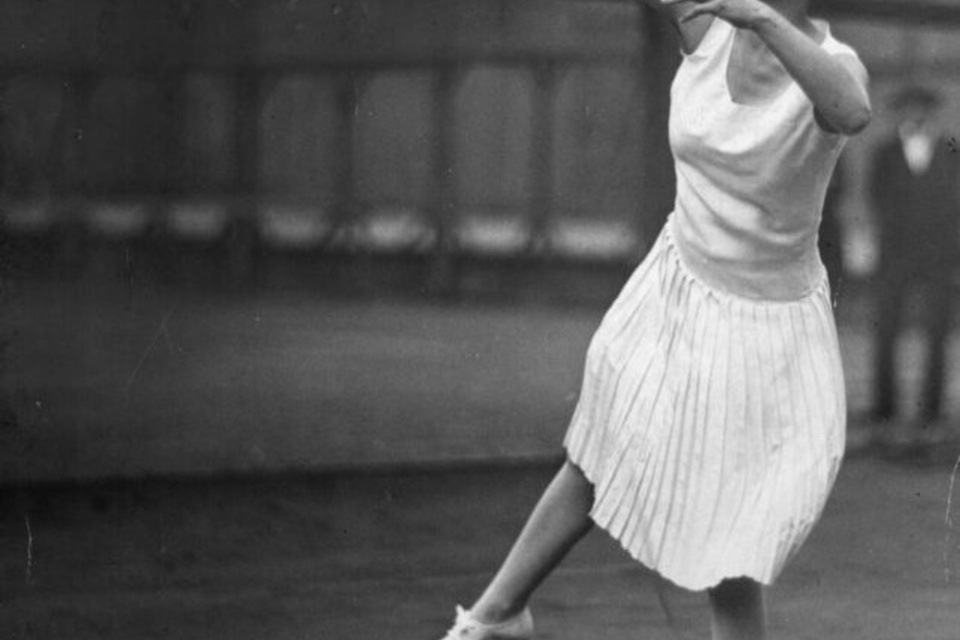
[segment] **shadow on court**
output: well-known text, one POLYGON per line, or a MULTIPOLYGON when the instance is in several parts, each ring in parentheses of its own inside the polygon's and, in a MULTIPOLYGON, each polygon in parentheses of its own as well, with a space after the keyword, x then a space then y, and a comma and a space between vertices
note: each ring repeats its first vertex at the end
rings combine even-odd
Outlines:
MULTIPOLYGON (((10 490, 5 493, 0 529, 3 579, 0 632, 5 639, 96 639, 167 638, 208 640, 438 638, 452 619, 454 604, 470 602, 501 558, 553 470, 553 463, 427 472, 343 473, 328 475, 119 482, 10 490)), ((854 640, 955 639, 959 625, 960 533, 946 523, 951 466, 897 464, 860 457, 847 462, 822 524, 770 594, 772 637, 790 639, 844 638, 854 640)), ((657 582, 641 570, 603 533, 594 531, 546 583, 533 602, 542 639, 707 638, 708 622, 703 597, 659 585, 673 622, 661 605, 657 582)))

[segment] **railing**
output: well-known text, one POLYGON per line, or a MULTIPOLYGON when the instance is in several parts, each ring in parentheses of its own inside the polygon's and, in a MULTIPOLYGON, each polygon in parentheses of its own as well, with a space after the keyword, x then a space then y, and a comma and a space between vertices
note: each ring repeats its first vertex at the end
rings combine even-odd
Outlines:
MULTIPOLYGON (((463 256, 632 262, 639 259, 648 233, 668 206, 671 188, 663 128, 649 125, 662 119, 672 48, 662 46, 662 24, 632 6, 627 11, 635 42, 565 47, 562 42, 526 48, 515 40, 491 44, 470 36, 438 37, 436 46, 386 54, 353 42, 342 55, 335 47, 318 56, 259 55, 254 45, 239 46, 227 57, 216 53, 140 56, 95 55, 76 60, 10 60, 0 64, 0 98, 27 79, 59 90, 48 102, 57 107, 48 145, 20 179, 6 180, 3 210, 8 247, 28 246, 28 254, 71 274, 81 268, 90 247, 114 246, 121 271, 136 268, 130 261, 143 254, 168 257, 157 264, 168 271, 190 247, 217 259, 232 280, 255 280, 259 260, 272 250, 333 255, 384 253, 420 256, 427 265, 427 280, 439 290, 455 286, 455 262, 463 256), (636 73, 658 89, 629 97, 637 103, 640 154, 635 158, 636 192, 649 194, 648 206, 610 218, 575 212, 557 202, 557 104, 562 82, 582 69, 617 70, 628 77, 636 73), (529 87, 530 118, 525 128, 529 140, 523 192, 501 202, 464 202, 459 171, 465 150, 459 124, 464 81, 477 70, 507 70, 529 87), (429 114, 427 188, 412 199, 371 197, 360 185, 357 146, 366 91, 378 78, 408 73, 429 79, 428 104, 420 106, 429 114), (302 192, 274 188, 263 180, 265 110, 278 88, 294 77, 333 86, 332 165, 325 189, 302 192), (160 115, 150 123, 162 137, 151 171, 105 181, 84 171, 84 155, 92 153, 84 138, 96 111, 95 99, 102 85, 122 78, 161 101, 160 115), (199 181, 185 171, 190 123, 184 119, 190 83, 199 77, 214 79, 228 105, 225 176, 199 181)), ((256 16, 265 3, 246 2, 238 6, 244 13, 232 26, 241 41, 257 42, 256 16)))
MULTIPOLYGON (((416 256, 427 264, 427 281, 441 290, 455 285, 457 260, 465 256, 543 260, 553 258, 619 263, 635 262, 671 204, 672 177, 665 141, 666 91, 676 54, 673 38, 649 10, 620 2, 493 0, 486 4, 410 2, 421 13, 406 24, 420 24, 436 12, 454 33, 435 27, 427 45, 417 44, 415 35, 364 34, 367 3, 343 3, 341 13, 303 19, 330 41, 308 51, 291 19, 266 35, 260 21, 277 2, 226 0, 138 3, 136 10, 155 12, 139 20, 126 3, 102 0, 97 31, 111 35, 72 54, 66 45, 52 55, 20 55, 11 44, 0 60, 0 98, 9 98, 23 81, 42 81, 51 93, 45 107, 55 115, 46 146, 34 144, 26 171, 10 170, 11 145, 7 145, 3 207, 8 247, 26 246, 24 254, 73 274, 82 266, 89 246, 116 246, 121 271, 133 268, 130 257, 143 253, 178 258, 186 253, 215 255, 232 280, 253 281, 264 253, 274 250, 337 256, 388 253, 416 256), (558 183, 558 102, 564 82, 581 68, 594 72, 618 70, 639 79, 625 109, 636 120, 637 153, 618 169, 636 176, 629 209, 611 216, 580 210, 557 197, 565 185, 558 183), (529 87, 530 117, 524 131, 530 141, 522 193, 488 202, 473 202, 463 196, 462 157, 470 148, 460 140, 463 85, 477 69, 508 69, 529 87), (428 117, 425 189, 411 197, 375 197, 362 187, 357 149, 365 94, 378 78, 410 73, 429 80, 423 108, 428 117), (265 183, 263 124, 272 96, 293 77, 326 82, 332 87, 331 162, 323 189, 284 189, 265 183), (160 141, 151 171, 111 176, 116 180, 91 179, 83 156, 92 152, 86 137, 99 88, 118 77, 145 86, 161 106, 153 123, 160 141), (191 85, 198 78, 215 79, 227 132, 218 151, 228 159, 216 174, 196 179, 186 149, 193 132, 185 116, 191 85), (513 11, 555 11, 575 4, 601 15, 611 12, 625 25, 608 43, 602 27, 582 37, 571 29, 534 47, 521 27, 511 30, 513 11), (494 13, 491 26, 480 35, 471 33, 478 10, 494 13), (208 20, 199 34, 190 30, 193 12, 205 13, 208 20), (225 16, 222 28, 211 17, 225 16)), ((943 2, 840 0, 821 4, 829 13, 909 20, 931 17, 949 24, 960 23, 960 9, 943 2)), ((59 0, 61 16, 80 15, 75 4, 59 0)), ((62 26, 45 40, 52 43, 71 29, 62 26)), ((8 139, 19 125, 9 120, 2 125, 8 139)), ((8 33, 2 38, 12 44, 20 34, 8 33)))

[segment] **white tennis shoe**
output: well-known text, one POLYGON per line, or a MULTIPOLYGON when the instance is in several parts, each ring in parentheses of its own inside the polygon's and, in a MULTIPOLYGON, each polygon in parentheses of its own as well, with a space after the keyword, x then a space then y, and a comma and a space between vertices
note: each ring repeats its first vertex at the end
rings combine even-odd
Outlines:
POLYGON ((457 615, 455 624, 447 633, 442 640, 532 640, 534 632, 533 617, 527 607, 514 617, 496 624, 486 624, 478 621, 472 617, 471 613, 460 606, 457 606, 457 615))

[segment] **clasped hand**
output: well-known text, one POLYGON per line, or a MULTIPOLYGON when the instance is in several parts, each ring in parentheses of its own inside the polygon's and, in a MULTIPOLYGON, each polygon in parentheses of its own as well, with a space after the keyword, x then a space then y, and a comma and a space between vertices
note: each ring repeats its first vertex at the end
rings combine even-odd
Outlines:
POLYGON ((677 7, 684 4, 692 5, 689 11, 681 14, 680 21, 685 22, 702 15, 715 15, 739 28, 753 28, 771 8, 760 0, 659 0, 664 7, 677 7))

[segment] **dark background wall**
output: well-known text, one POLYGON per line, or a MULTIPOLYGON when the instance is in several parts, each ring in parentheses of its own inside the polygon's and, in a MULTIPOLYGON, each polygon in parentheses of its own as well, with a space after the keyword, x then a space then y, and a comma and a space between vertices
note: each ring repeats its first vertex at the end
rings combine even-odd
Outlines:
MULTIPOLYGON (((541 456, 554 453, 576 392, 582 354, 592 326, 671 208, 673 178, 665 138, 667 88, 678 53, 671 29, 633 3, 520 0, 375 2, 92 0, 11 0, 0 5, 0 465, 0 482, 114 475, 214 472, 541 456), (528 299, 553 301, 555 292, 590 303, 574 308, 519 304, 528 299), (496 305, 474 305, 459 292, 486 291, 496 305), (321 286, 305 290, 287 286, 299 276, 321 286), (399 284, 409 294, 402 301, 383 296, 399 284)), ((860 49, 874 78, 875 123, 849 146, 842 218, 850 265, 869 273, 870 212, 861 194, 869 149, 894 125, 886 98, 907 78, 921 79, 946 90, 945 126, 957 123, 959 10, 932 24, 909 3, 838 1, 836 27, 837 34, 860 49)), ((843 339, 853 364, 867 362, 862 333, 868 313, 849 304, 843 339)), ((864 406, 866 383, 862 368, 851 368, 851 408, 864 406)))
POLYGON ((3 138, 2 176, 5 192, 18 196, 79 194, 99 198, 162 195, 169 198, 233 196, 253 192, 277 201, 308 203, 314 217, 353 215, 380 206, 408 206, 434 217, 446 169, 455 172, 451 189, 458 208, 520 213, 546 194, 552 212, 641 226, 645 215, 655 228, 671 202, 672 186, 663 130, 649 125, 664 118, 664 80, 676 54, 661 44, 663 26, 630 4, 558 2, 334 2, 226 0, 44 1, 21 0, 5 3, 0 20, 3 138), (437 129, 446 108, 451 121, 448 130, 437 129), (436 146, 445 145, 449 155, 438 162, 436 146))

